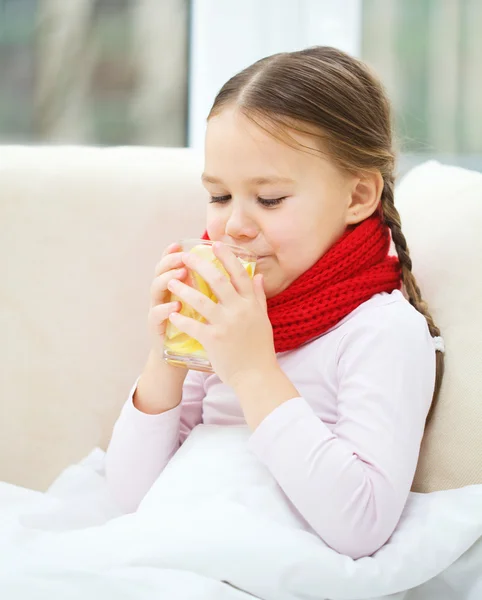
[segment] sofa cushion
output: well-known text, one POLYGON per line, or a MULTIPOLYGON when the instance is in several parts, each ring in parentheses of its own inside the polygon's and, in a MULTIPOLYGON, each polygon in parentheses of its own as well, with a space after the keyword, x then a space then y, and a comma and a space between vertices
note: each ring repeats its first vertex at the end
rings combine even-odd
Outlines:
POLYGON ((147 356, 149 344, 147 324, 150 285, 158 259, 167 243, 183 237, 197 237, 203 232, 206 195, 201 186, 202 157, 187 149, 125 148, 47 148, 0 147, 0 263, 0 479, 43 490, 65 466, 82 458, 95 446, 105 447, 120 409, 147 356))
POLYGON ((430 161, 412 170, 402 181, 396 191, 396 203, 402 218, 402 229, 405 233, 413 261, 413 270, 425 298, 445 341, 446 353, 445 375, 440 396, 426 429, 413 489, 422 492, 453 488, 482 482, 482 207, 482 174, 430 161))

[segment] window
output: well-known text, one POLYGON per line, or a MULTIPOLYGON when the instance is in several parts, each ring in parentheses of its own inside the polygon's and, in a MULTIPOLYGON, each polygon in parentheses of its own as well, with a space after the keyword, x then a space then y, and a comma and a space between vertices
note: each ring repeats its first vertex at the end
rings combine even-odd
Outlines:
POLYGON ((482 171, 482 38, 480 34, 482 26, 482 2, 475 0, 363 0, 361 57, 376 69, 386 87, 393 104, 397 135, 405 166, 433 157, 482 171))
POLYGON ((482 2, 478 0, 324 0, 240 0, 227 3, 222 0, 193 0, 191 49, 189 141, 191 145, 201 147, 205 126, 204 121, 216 93, 223 82, 236 72, 262 56, 281 51, 290 51, 317 44, 335 46, 360 57, 373 66, 385 85, 393 103, 396 134, 399 148, 402 152, 401 171, 416 163, 432 157, 482 171, 482 2))
POLYGON ((188 20, 189 1, 163 2, 152 0, 0 0, 0 142, 39 142, 117 144, 155 144, 169 146, 184 146, 186 142, 188 20))
POLYGON ((482 4, 481 0, 247 0, 67 0, 0 0, 0 141, 113 144, 147 144, 202 147, 207 113, 218 90, 230 76, 259 58, 280 51, 291 51, 315 44, 336 46, 367 61, 381 77, 392 99, 397 138, 402 153, 401 170, 430 157, 482 170, 482 4))

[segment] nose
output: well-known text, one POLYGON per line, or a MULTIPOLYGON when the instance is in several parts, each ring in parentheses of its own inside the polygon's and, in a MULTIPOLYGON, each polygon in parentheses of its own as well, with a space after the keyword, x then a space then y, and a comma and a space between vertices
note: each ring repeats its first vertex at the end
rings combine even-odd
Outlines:
POLYGON ((253 239, 258 235, 259 229, 257 226, 255 221, 242 204, 232 201, 229 208, 229 211, 225 225, 225 233, 234 240, 253 239))

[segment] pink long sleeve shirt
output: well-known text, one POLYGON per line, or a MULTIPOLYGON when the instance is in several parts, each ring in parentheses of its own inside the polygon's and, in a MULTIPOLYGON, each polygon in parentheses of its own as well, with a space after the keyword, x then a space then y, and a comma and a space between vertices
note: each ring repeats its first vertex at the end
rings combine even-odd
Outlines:
MULTIPOLYGON (((268 469, 290 501, 311 528, 332 548, 355 558, 370 555, 384 544, 393 532, 399 520, 413 480, 426 418, 433 394, 435 375, 435 348, 424 318, 410 305, 399 291, 376 295, 355 310, 327 333, 298 349, 277 355, 279 364, 301 395, 282 404, 266 417, 249 438, 248 447, 268 469)), ((158 415, 144 414, 134 407, 131 393, 115 426, 107 454, 107 478, 112 494, 127 511, 134 510, 192 429, 200 423, 233 426, 246 425, 241 407, 233 391, 215 375, 189 372, 184 385, 182 402, 178 407, 158 415)))

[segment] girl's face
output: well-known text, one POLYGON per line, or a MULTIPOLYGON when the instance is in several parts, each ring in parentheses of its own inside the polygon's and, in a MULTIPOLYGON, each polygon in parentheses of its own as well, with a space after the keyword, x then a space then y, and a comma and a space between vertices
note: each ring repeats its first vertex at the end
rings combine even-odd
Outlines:
MULTIPOLYGON (((266 296, 272 297, 284 290, 323 255, 343 233, 348 223, 353 190, 356 184, 355 178, 343 173, 328 160, 288 145, 275 139, 235 109, 227 108, 208 121, 206 140, 204 184, 211 197, 207 215, 207 229, 211 239, 241 246, 256 253, 259 257, 256 272, 263 274, 266 296)), ((298 142, 315 149, 312 137, 290 132, 298 142)))

